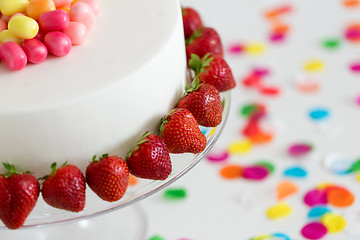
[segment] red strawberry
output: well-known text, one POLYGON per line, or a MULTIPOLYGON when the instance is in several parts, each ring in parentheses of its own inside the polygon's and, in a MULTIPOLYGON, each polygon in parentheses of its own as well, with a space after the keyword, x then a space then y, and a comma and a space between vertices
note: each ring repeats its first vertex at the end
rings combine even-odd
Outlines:
POLYGON ((22 173, 18 172, 14 166, 7 163, 3 163, 4 167, 9 171, 5 176, 1 175, 0 178, 0 218, 7 227, 11 229, 16 229, 21 227, 32 210, 35 206, 40 192, 40 186, 38 181, 35 177, 28 173, 22 173))
POLYGON ((96 160, 96 156, 94 156, 93 160, 88 166, 86 170, 86 180, 90 188, 102 199, 106 201, 112 202, 117 201, 122 198, 126 191, 128 186, 129 176, 129 170, 125 160, 119 157, 115 156, 108 156, 108 154, 104 154, 99 160, 96 160))
POLYGON ((166 146, 163 140, 157 135, 146 132, 140 139, 134 147, 127 155, 126 158, 130 171, 134 176, 147 179, 160 180, 165 180, 170 174, 172 170, 172 166, 170 156, 166 146))
POLYGON ((47 204, 53 207, 70 211, 74 212, 78 212, 84 209, 85 205, 85 193, 86 185, 85 178, 83 174, 80 169, 73 165, 67 165, 66 161, 58 170, 56 167, 56 163, 51 164, 52 173, 49 175, 44 177, 45 181, 43 183, 42 192, 43 198, 47 204))
POLYGON ((194 32, 202 26, 202 21, 197 11, 192 8, 188 7, 184 8, 182 8, 182 14, 184 30, 185 39, 189 38, 194 32))
POLYGON ((197 77, 193 80, 192 87, 187 86, 185 95, 179 100, 177 107, 180 108, 185 108, 189 110, 194 116, 198 124, 207 127, 214 127, 220 124, 222 120, 222 112, 223 108, 219 91, 213 86, 208 84, 199 84, 199 80, 197 77))
POLYGON ((192 54, 188 64, 191 69, 195 71, 195 74, 199 76, 200 83, 206 83, 214 86, 221 92, 229 90, 236 86, 236 81, 235 81, 231 70, 229 66, 225 60, 221 57, 217 55, 206 54, 201 60, 198 55, 192 54))
POLYGON ((198 153, 204 150, 206 146, 207 141, 204 135, 200 130, 198 124, 196 120, 190 111, 184 108, 176 108, 161 120, 160 136, 164 141, 170 153, 183 153, 187 152, 192 153, 198 153))
POLYGON ((212 28, 206 27, 204 27, 197 30, 192 34, 190 38, 186 39, 186 50, 187 60, 191 59, 191 54, 196 54, 200 57, 204 57, 203 56, 208 53, 211 53, 215 55, 223 56, 223 49, 222 45, 221 40, 217 32, 212 28))

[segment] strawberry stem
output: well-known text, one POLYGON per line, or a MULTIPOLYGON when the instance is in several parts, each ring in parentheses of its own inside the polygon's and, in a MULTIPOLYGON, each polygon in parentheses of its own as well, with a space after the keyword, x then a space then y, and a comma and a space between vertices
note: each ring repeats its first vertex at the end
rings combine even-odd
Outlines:
POLYGON ((3 164, 4 168, 8 171, 5 175, 6 179, 7 178, 13 175, 14 174, 21 174, 21 172, 17 171, 16 167, 12 164, 7 163, 3 162, 3 164))
POLYGON ((131 149, 129 151, 126 155, 125 159, 127 160, 127 159, 131 157, 132 153, 138 149, 140 145, 148 141, 147 139, 144 139, 151 134, 150 133, 149 131, 146 131, 141 137, 134 147, 131 149))

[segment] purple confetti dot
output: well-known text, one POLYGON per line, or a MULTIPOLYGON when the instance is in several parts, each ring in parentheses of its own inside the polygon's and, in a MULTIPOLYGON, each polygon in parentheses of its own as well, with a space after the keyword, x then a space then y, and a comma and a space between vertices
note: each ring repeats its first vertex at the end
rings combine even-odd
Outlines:
POLYGON ((303 156, 310 152, 312 150, 312 146, 310 144, 306 144, 300 143, 299 144, 295 144, 291 145, 288 149, 288 154, 294 157, 298 157, 303 156))
POLYGON ((252 74, 255 76, 260 77, 264 77, 270 74, 270 70, 268 68, 262 67, 254 67, 252 71, 252 74))
POLYGON ((321 239, 323 237, 327 234, 327 228, 321 223, 317 222, 313 222, 306 225, 302 228, 301 233, 305 238, 313 240, 321 239))
POLYGON ((262 166, 248 166, 250 167, 245 167, 243 170, 242 176, 247 179, 252 180, 261 180, 265 178, 269 175, 269 171, 266 167, 262 166))
POLYGON ((327 204, 327 195, 326 191, 318 189, 315 189, 310 191, 305 195, 304 200, 305 204, 306 204, 311 207, 312 207, 316 205, 323 205, 327 204))

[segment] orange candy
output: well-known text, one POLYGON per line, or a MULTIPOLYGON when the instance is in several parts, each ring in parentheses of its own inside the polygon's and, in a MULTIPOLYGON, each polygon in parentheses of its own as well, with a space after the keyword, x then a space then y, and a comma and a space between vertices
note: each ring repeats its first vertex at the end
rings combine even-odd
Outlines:
POLYGON ((38 20, 41 14, 48 11, 56 10, 56 8, 54 2, 51 0, 30 0, 27 6, 26 5, 25 14, 28 16, 36 20, 38 20))
POLYGON ((326 188, 327 196, 328 203, 336 207, 347 207, 353 204, 353 203, 355 199, 354 195, 348 190, 342 187, 336 186, 330 186, 326 188))
POLYGON ((249 137, 252 143, 257 144, 263 144, 271 142, 273 139, 273 135, 271 134, 260 132, 257 133, 249 137))
POLYGON ((360 1, 358 0, 343 0, 343 3, 345 7, 350 7, 348 8, 355 7, 356 7, 360 5, 360 1))
POLYGON ((280 183, 279 184, 276 189, 277 191, 277 198, 278 200, 282 200, 287 197, 294 193, 296 193, 298 190, 298 188, 293 182, 289 181, 284 181, 280 183))
POLYGON ((233 164, 229 164, 231 165, 227 165, 221 168, 220 173, 221 176, 226 179, 233 179, 240 178, 242 176, 243 168, 239 165, 233 164))

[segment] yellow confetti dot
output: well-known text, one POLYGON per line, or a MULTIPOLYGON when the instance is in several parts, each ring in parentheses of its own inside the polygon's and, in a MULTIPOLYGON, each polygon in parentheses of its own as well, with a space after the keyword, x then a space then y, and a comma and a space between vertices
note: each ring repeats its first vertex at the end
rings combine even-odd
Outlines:
POLYGON ((269 240, 273 239, 273 236, 271 235, 261 235, 259 236, 258 236, 254 238, 251 239, 253 240, 269 240))
POLYGON ((360 174, 359 172, 356 176, 356 180, 360 182, 360 174))
POLYGON ((336 233, 342 231, 346 226, 346 221, 342 216, 332 213, 327 213, 321 218, 321 222, 327 227, 329 233, 336 233))
POLYGON ((321 182, 323 183, 319 183, 317 186, 317 189, 324 189, 328 187, 333 185, 333 183, 327 182, 321 182))
POLYGON ((244 140, 242 140, 236 141, 230 144, 228 148, 228 152, 231 154, 243 154, 249 152, 252 148, 252 142, 246 139, 244 140))
POLYGON ((279 203, 271 207, 266 211, 266 216, 267 214, 268 218, 273 220, 285 217, 289 215, 292 211, 292 209, 288 204, 284 203, 279 203))
POLYGON ((305 71, 310 72, 318 72, 323 70, 324 69, 324 65, 323 61, 315 59, 316 60, 311 60, 306 62, 304 65, 304 67, 305 71))
POLYGON ((251 42, 245 46, 245 52, 251 55, 259 55, 263 54, 266 50, 266 45, 260 42, 251 42))

